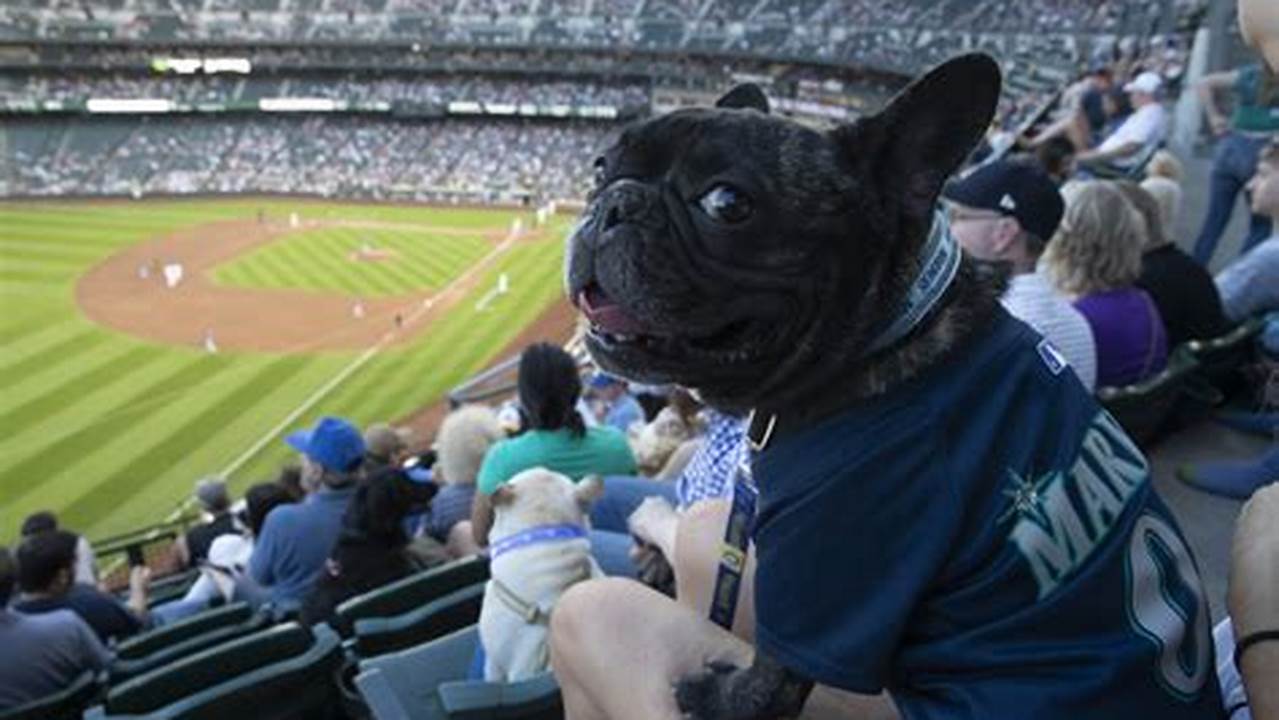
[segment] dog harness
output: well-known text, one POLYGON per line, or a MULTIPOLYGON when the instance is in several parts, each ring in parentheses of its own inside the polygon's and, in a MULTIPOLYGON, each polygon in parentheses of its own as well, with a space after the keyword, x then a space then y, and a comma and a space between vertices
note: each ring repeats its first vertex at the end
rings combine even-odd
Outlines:
MULTIPOLYGON (((721 551, 710 615, 711 621, 730 631, 738 602, 749 542, 753 529, 758 495, 749 460, 766 447, 776 427, 777 415, 770 416, 759 441, 754 440, 755 415, 753 411, 747 421, 747 440, 751 453, 737 467, 733 481, 734 493, 721 551)), ((919 272, 905 298, 903 307, 888 326, 876 334, 865 355, 871 355, 902 339, 918 325, 938 303, 955 278, 960 265, 962 253, 951 232, 945 213, 938 210, 935 214, 929 237, 921 254, 923 258, 919 272)))
MULTIPOLYGON (((495 560, 503 554, 532 545, 565 540, 588 538, 586 530, 580 526, 571 524, 558 524, 533 527, 493 543, 489 550, 490 559, 495 560)), ((554 606, 543 607, 524 598, 494 576, 489 578, 498 599, 528 624, 548 624, 554 606)), ((561 592, 581 581, 591 577, 591 567, 588 559, 584 559, 579 570, 564 586, 561 592)))

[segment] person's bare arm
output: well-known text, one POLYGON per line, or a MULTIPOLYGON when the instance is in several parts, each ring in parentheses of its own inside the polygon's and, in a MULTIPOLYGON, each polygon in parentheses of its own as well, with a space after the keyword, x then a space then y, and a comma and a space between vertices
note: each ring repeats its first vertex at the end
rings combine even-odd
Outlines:
MULTIPOLYGON (((1257 632, 1279 631, 1279 484, 1273 484, 1255 493, 1242 510, 1235 531, 1227 601, 1236 638, 1240 640, 1257 632)), ((1273 681, 1279 677, 1279 638, 1256 642, 1242 654, 1238 668, 1248 695, 1252 717, 1258 720, 1279 720, 1279 684, 1273 681)))
POLYGON ((1093 150, 1080 153, 1075 157, 1078 162, 1106 162, 1132 155, 1139 151, 1143 146, 1140 142, 1132 141, 1115 147, 1107 151, 1093 150))
POLYGON ((490 495, 478 490, 474 496, 471 517, 471 524, 472 536, 476 544, 481 547, 488 547, 488 535, 492 525, 494 517, 490 495))
POLYGON ((138 618, 146 618, 148 614, 150 575, 150 569, 144 565, 131 567, 129 577, 129 593, 126 605, 138 618))
POLYGON ((1217 93, 1234 85, 1238 79, 1238 71, 1224 71, 1226 72, 1211 73, 1204 76, 1195 84, 1195 89, 1202 104, 1211 129, 1214 135, 1221 135, 1229 129, 1229 122, 1217 102, 1217 93))

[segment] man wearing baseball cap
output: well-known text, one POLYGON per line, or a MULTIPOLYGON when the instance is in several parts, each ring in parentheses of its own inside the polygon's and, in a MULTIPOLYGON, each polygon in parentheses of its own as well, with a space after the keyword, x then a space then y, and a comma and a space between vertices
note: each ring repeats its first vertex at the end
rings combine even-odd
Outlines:
POLYGON ((1123 87, 1134 109, 1127 119, 1095 149, 1081 153, 1075 157, 1078 163, 1088 165, 1110 165, 1121 170, 1131 169, 1138 161, 1143 151, 1152 148, 1162 142, 1166 136, 1169 122, 1168 113, 1159 102, 1157 96, 1162 85, 1160 75, 1146 70, 1123 87))
POLYGON ((1050 346, 1040 346, 1047 362, 1055 362, 1063 357, 1089 391, 1094 389, 1096 374, 1095 344, 1090 327, 1082 315, 1054 290, 1046 278, 1035 271, 1036 264, 1048 241, 1056 231, 1064 211, 1064 203, 1053 181, 1038 167, 1028 163, 1002 160, 982 166, 971 173, 950 183, 943 192, 954 237, 969 255, 979 260, 1010 264, 1013 276, 1002 300, 1009 313, 1031 326, 1049 341, 1050 346))
POLYGON ((353 494, 365 453, 365 443, 358 429, 346 420, 325 416, 312 429, 296 431, 285 438, 285 442, 301 454, 303 486, 312 489, 302 503, 276 507, 267 517, 253 550, 248 571, 256 582, 270 590, 272 601, 282 607, 297 607, 310 592, 324 570, 326 559, 340 532, 343 515, 353 494))

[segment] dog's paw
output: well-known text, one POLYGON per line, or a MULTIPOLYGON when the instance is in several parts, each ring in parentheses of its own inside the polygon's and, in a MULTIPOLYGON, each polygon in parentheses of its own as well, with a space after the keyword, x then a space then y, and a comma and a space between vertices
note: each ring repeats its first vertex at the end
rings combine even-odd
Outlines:
POLYGON ((674 689, 677 703, 685 720, 727 720, 734 717, 729 686, 732 673, 740 671, 740 668, 727 663, 711 661, 706 663, 704 672, 686 677, 677 682, 674 689))

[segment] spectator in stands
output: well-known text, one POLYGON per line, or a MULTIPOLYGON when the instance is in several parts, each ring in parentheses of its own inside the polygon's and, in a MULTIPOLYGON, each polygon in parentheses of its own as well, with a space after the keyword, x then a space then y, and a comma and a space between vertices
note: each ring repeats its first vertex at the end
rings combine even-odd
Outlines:
MULTIPOLYGON (((1279 312, 1279 234, 1273 234, 1217 275, 1216 282, 1227 318, 1234 322, 1240 322, 1255 314, 1279 312)), ((1279 138, 1262 152, 1255 175, 1249 182, 1247 188, 1251 195, 1251 207, 1254 213, 1263 214, 1279 222, 1279 138)), ((1277 322, 1269 322, 1263 338, 1267 350, 1279 358, 1279 328, 1277 322)))
MULTIPOLYGON (((471 516, 473 537, 477 544, 485 547, 494 516, 489 496, 498 487, 523 470, 540 466, 566 475, 576 482, 588 475, 627 475, 636 473, 636 465, 625 436, 612 427, 586 428, 576 408, 581 392, 581 384, 576 361, 563 349, 548 343, 536 343, 525 349, 520 358, 518 377, 518 396, 528 421, 527 430, 519 436, 498 442, 487 452, 477 477, 477 490, 471 516)), ((593 552, 607 574, 627 573, 629 540, 621 534, 594 532, 592 536, 593 552)))
POLYGON ((625 434, 634 423, 642 423, 645 419, 643 408, 628 390, 626 381, 603 372, 597 372, 592 377, 589 384, 589 403, 597 423, 610 426, 625 434))
POLYGON ((39 614, 62 610, 72 610, 84 620, 104 643, 130 636, 144 627, 147 610, 149 571, 144 565, 131 568, 129 601, 127 605, 94 587, 73 582, 77 535, 61 530, 53 530, 34 534, 24 539, 17 549, 18 582, 23 594, 13 609, 26 614, 39 614))
POLYGON ((290 497, 292 502, 300 502, 306 497, 307 491, 302 485, 301 474, 301 466, 294 464, 282 466, 274 482, 284 489, 290 497))
POLYGON ((89 626, 71 610, 59 610, 31 615, 8 610, 16 581, 16 571, 12 556, 7 547, 0 547, 0 713, 66 689, 84 672, 100 672, 111 662, 111 656, 89 626))
POLYGON ((1068 140, 1064 138, 1053 138, 1036 147, 1034 153, 1035 158, 1044 172, 1058 185, 1063 184, 1073 176, 1076 170, 1075 157, 1076 153, 1075 146, 1068 140))
POLYGON ((225 481, 220 478, 208 477, 197 482, 194 495, 204 516, 203 522, 180 536, 176 544, 176 550, 182 567, 190 567, 198 565, 207 557, 209 548, 215 539, 225 534, 235 532, 234 521, 230 508, 231 504, 225 481))
MULTIPOLYGON (((1194 259, 1207 268, 1234 210, 1237 197, 1256 170, 1258 156, 1273 132, 1279 132, 1279 76, 1260 63, 1252 63, 1233 70, 1205 75, 1196 85, 1211 130, 1218 140, 1214 155, 1209 188, 1209 206, 1193 249, 1194 259), (1222 111, 1217 99, 1219 94, 1228 90, 1232 96, 1233 112, 1229 119, 1222 111)), ((1251 213, 1249 225, 1240 253, 1245 252, 1270 234, 1271 222, 1268 216, 1251 213)))
POLYGON ((1035 270, 1049 238, 1056 232, 1063 213, 1063 200, 1053 181, 1034 164, 997 160, 950 184, 944 192, 953 235, 968 254, 981 261, 1005 263, 1011 267, 1012 277, 1001 302, 1010 313, 1033 327, 1059 350, 1086 388, 1093 390, 1096 378, 1096 352, 1092 332, 1087 321, 1053 287, 1047 278, 1035 270))
POLYGON ((1229 332, 1230 326, 1224 316, 1218 291, 1207 271, 1176 246, 1166 235, 1158 202, 1140 186, 1130 181, 1117 181, 1116 186, 1142 218, 1145 231, 1141 274, 1136 284, 1148 293, 1153 300, 1164 323, 1170 348, 1191 340, 1207 340, 1229 332))
POLYGON ((475 543, 470 520, 475 494, 476 480, 485 456, 491 445, 507 437, 493 409, 481 405, 474 404, 461 406, 445 417, 437 433, 436 444, 438 455, 435 471, 441 489, 433 499, 425 532, 440 542, 445 542, 452 557, 463 557, 480 552, 480 546, 475 543))
POLYGON ((1152 158, 1146 169, 1146 176, 1140 186, 1149 193, 1159 205, 1161 223, 1167 237, 1175 240, 1175 234, 1181 211, 1183 194, 1182 185, 1183 170, 1180 162, 1168 150, 1159 150, 1152 158))
POLYGON ((1083 78, 1063 91, 1060 102, 1064 108, 1060 118, 1040 131, 1028 145, 1037 150, 1052 141, 1064 141, 1071 146, 1071 154, 1094 146, 1099 140, 1109 119, 1104 100, 1113 88, 1113 77, 1109 66, 1099 63, 1083 78))
POLYGON ((1141 273, 1141 251, 1144 238, 1141 218, 1113 184, 1105 182, 1071 182, 1061 190, 1065 201, 1065 214, 1045 252, 1043 262, 1056 288, 1071 298, 1092 328, 1097 357, 1097 386, 1118 386, 1136 383, 1162 370, 1166 363, 1168 351, 1166 331, 1154 302, 1146 292, 1134 286, 1141 273))
POLYGON ((219 598, 223 601, 242 600, 258 605, 269 600, 269 593, 254 582, 247 572, 255 540, 261 533, 263 525, 270 512, 278 506, 296 502, 289 490, 277 482, 253 485, 245 494, 245 508, 241 519, 242 532, 222 535, 214 540, 210 547, 206 560, 201 567, 201 574, 183 599, 192 603, 200 601, 207 603, 219 598))
MULTIPOLYGON (((96 564, 96 557, 91 545, 83 535, 77 535, 75 571, 75 582, 93 586, 98 585, 98 574, 96 564)), ((59 529, 58 521, 55 514, 50 511, 41 511, 32 514, 25 519, 20 530, 20 535, 24 538, 39 532, 59 529)))
MULTIPOLYGON (((1272 367, 1279 363, 1279 233, 1263 241, 1222 271, 1216 278, 1226 315, 1232 322, 1240 322, 1254 315, 1265 315, 1266 319, 1260 340, 1261 351, 1272 367)), ((1255 458, 1204 462, 1179 468, 1178 475, 1186 482, 1207 491, 1237 498, 1247 498, 1258 488, 1279 478, 1279 444, 1275 444, 1255 458)), ((1279 142, 1273 142, 1262 151, 1256 173, 1248 184, 1252 211, 1279 221, 1279 142)), ((1254 428, 1273 437, 1279 432, 1279 416, 1272 410, 1261 412, 1233 418, 1230 424, 1254 428)))
POLYGON ((341 529, 342 518, 353 494, 365 450, 363 438, 354 426, 342 419, 325 416, 312 429, 295 432, 286 438, 286 442, 301 454, 303 487, 315 487, 301 503, 275 508, 267 518, 256 540, 249 565, 249 575, 257 584, 270 589, 272 600, 281 607, 296 607, 311 591, 324 568, 326 560, 341 529))
POLYGON ((368 427, 364 434, 365 451, 364 472, 369 475, 392 465, 399 465, 408 457, 412 434, 407 428, 396 428, 384 423, 377 423, 368 427))
POLYGON ((680 388, 673 388, 668 394, 667 404, 657 410, 651 422, 632 426, 628 436, 639 471, 644 475, 659 480, 672 480, 680 474, 692 455, 694 448, 680 449, 695 442, 703 430, 702 423, 699 417, 702 406, 689 392, 680 388))
POLYGON ((1152 72, 1143 72, 1123 87, 1128 96, 1135 111, 1130 115, 1094 149, 1079 153, 1075 158, 1080 165, 1108 165, 1124 170, 1132 169, 1140 162, 1142 153, 1153 148, 1164 140, 1168 126, 1168 114, 1156 97, 1163 83, 1159 76, 1152 72))

